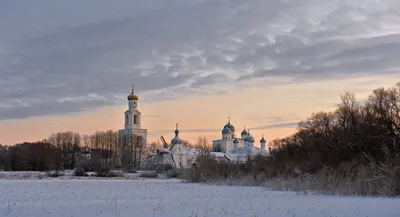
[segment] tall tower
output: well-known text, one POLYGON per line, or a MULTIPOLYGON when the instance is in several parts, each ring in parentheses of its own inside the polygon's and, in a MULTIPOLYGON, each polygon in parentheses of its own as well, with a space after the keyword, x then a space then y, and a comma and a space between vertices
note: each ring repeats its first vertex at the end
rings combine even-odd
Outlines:
POLYGON ((140 162, 144 162, 146 157, 147 143, 147 129, 141 129, 141 113, 138 109, 138 103, 139 97, 135 93, 134 85, 132 85, 132 92, 127 96, 128 104, 128 108, 124 114, 124 129, 119 130, 119 136, 118 140, 119 150, 119 158, 118 165, 128 170, 141 168, 140 162), (136 166, 136 168, 132 168, 132 162, 136 161, 140 157, 142 158, 136 166))
POLYGON ((139 97, 135 94, 134 89, 134 85, 132 85, 132 91, 130 95, 129 94, 127 98, 128 100, 128 109, 125 113, 125 129, 141 129, 141 114, 139 110, 137 109, 139 97))

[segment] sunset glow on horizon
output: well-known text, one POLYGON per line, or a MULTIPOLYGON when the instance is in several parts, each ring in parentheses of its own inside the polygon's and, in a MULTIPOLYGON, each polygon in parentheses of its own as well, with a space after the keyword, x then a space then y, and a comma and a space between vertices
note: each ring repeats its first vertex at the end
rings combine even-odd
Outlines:
MULTIPOLYGON (((200 137, 205 136, 209 141, 220 138, 222 129, 230 116, 232 124, 237 128, 237 135, 246 126, 256 139, 256 146, 259 146, 259 141, 264 133, 268 142, 274 139, 286 137, 296 132, 297 123, 306 118, 314 112, 323 111, 332 111, 340 101, 340 95, 347 91, 355 93, 358 100, 366 99, 373 89, 380 87, 393 87, 398 75, 386 76, 388 77, 376 76, 339 80, 307 82, 299 84, 271 85, 263 95, 262 91, 268 88, 260 87, 247 88, 246 91, 234 90, 229 94, 198 96, 194 97, 182 96, 182 98, 171 100, 161 100, 153 102, 146 100, 146 94, 137 93, 140 97, 138 107, 143 116, 142 121, 143 127, 149 131, 148 142, 157 141, 161 135, 169 139, 173 137, 176 123, 179 123, 181 138, 193 143, 200 137), (242 104, 235 107, 235 99, 241 99, 242 104), (250 108, 243 105, 253 105, 250 108), (224 105, 223 101, 229 102, 224 105)), ((0 143, 9 145, 26 141, 37 141, 47 138, 51 133, 71 131, 83 134, 91 134, 98 130, 118 130, 123 128, 124 118, 123 112, 127 109, 127 105, 111 106, 92 111, 62 115, 44 116, 18 120, 9 120, 0 122, 0 143), (21 136, 20 131, 26 132, 21 136)))
POLYGON ((124 113, 128 105, 127 97, 133 83, 139 96, 138 108, 142 114, 142 127, 148 130, 148 142, 156 141, 162 135, 168 139, 173 138, 175 123, 179 124, 181 138, 194 143, 198 137, 204 136, 211 140, 220 138, 222 129, 230 117, 238 135, 245 127, 251 130, 258 146, 263 133, 268 144, 273 139, 286 137, 296 132, 297 123, 310 116, 314 112, 334 110, 340 101, 340 95, 349 92, 354 93, 358 100, 364 100, 376 88, 394 86, 400 79, 400 63, 397 58, 400 53, 400 18, 395 10, 400 7, 400 2, 390 0, 378 3, 368 0, 362 2, 341 0, 329 1, 316 1, 308 0, 299 2, 254 0, 244 1, 131 1, 121 0, 121 4, 114 4, 109 1, 99 0, 96 5, 76 0, 65 2, 42 0, 35 3, 10 1, 0 4, 0 51, 0 144, 12 145, 18 143, 46 139, 51 133, 71 131, 87 135, 102 130, 118 130, 124 128, 124 113))

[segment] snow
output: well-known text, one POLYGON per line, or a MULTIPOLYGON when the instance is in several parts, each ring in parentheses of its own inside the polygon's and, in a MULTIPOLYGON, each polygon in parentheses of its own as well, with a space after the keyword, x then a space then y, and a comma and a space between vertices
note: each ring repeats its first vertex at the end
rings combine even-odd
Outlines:
POLYGON ((157 216, 170 217, 187 216, 210 217, 233 216, 244 217, 248 216, 299 217, 303 216, 314 217, 333 216, 348 217, 359 217, 363 216, 376 217, 400 216, 400 198, 345 197, 312 195, 299 195, 294 192, 287 192, 271 191, 260 187, 218 186, 199 184, 190 184, 175 180, 148 179, 144 180, 117 180, 73 179, 69 180, 63 179, 29 179, 27 180, 0 180, 0 216, 21 216, 44 217, 48 216, 61 217, 81 216, 88 217, 102 216, 106 217, 119 216, 157 216))

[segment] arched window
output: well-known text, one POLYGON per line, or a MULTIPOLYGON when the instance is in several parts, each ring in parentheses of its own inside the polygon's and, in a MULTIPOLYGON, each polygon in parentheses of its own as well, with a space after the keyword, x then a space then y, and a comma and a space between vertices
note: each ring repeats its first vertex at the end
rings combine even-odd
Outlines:
POLYGON ((138 115, 134 115, 134 124, 138 124, 138 115))

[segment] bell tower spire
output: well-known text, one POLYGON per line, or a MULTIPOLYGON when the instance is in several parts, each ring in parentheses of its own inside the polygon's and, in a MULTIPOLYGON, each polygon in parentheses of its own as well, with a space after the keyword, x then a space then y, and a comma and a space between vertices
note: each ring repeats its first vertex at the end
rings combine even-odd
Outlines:
POLYGON ((138 105, 139 96, 135 94, 134 84, 132 84, 132 88, 131 93, 127 96, 129 109, 125 112, 125 120, 126 118, 125 124, 125 128, 128 129, 140 129, 141 127, 141 114, 138 109, 137 107, 138 105))

